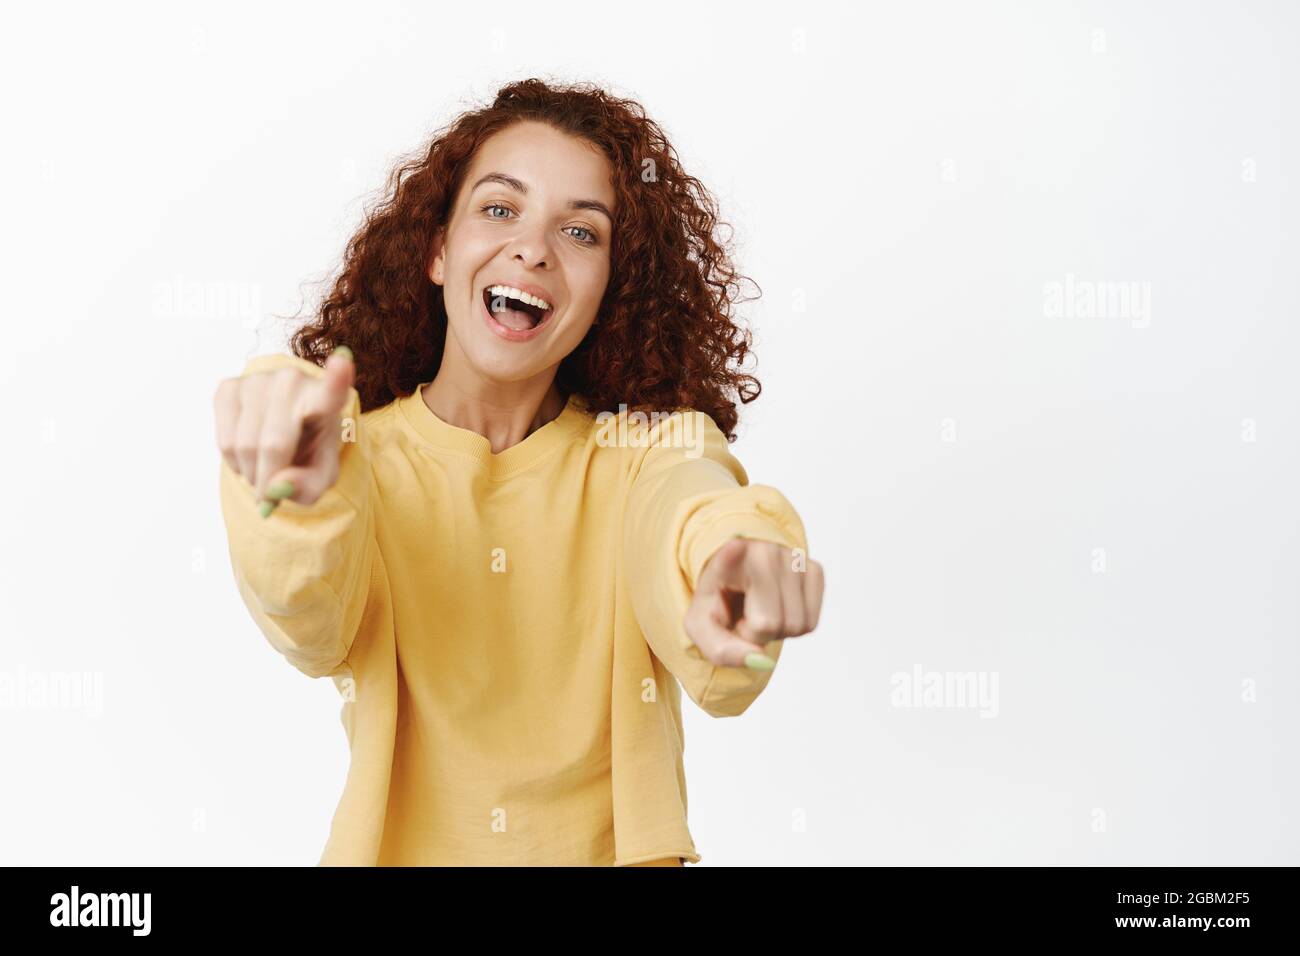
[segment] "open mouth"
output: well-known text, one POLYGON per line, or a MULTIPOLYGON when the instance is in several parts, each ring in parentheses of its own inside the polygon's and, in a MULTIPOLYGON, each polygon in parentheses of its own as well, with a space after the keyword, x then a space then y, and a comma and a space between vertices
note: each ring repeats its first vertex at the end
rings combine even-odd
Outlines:
POLYGON ((482 296, 486 307, 492 318, 506 328, 515 331, 528 331, 537 327, 543 323, 552 309, 547 305, 537 304, 541 301, 509 287, 499 286, 489 286, 483 290, 482 296))

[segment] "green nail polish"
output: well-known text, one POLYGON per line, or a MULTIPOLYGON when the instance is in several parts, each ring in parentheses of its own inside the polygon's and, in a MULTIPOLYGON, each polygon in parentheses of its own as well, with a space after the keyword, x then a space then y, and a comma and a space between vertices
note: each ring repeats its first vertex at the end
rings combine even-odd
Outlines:
POLYGON ((277 506, 277 502, 266 500, 262 500, 258 506, 258 510, 261 517, 265 519, 274 511, 277 506))
POLYGON ((746 655, 743 661, 747 667, 757 670, 772 670, 775 666, 774 660, 762 654, 754 652, 746 655))
POLYGON ((295 487, 291 480, 284 479, 271 484, 266 491, 266 498, 276 501, 290 497, 295 493, 295 487))
POLYGON ((353 354, 350 348, 345 345, 339 345, 332 351, 331 355, 341 355, 352 361, 354 358, 353 354))

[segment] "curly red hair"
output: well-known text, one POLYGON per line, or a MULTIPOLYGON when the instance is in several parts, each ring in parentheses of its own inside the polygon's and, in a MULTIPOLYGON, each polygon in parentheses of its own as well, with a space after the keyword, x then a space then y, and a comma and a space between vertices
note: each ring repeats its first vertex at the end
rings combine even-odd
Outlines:
POLYGON ((596 145, 611 162, 616 201, 609 281, 594 325, 580 344, 561 362, 556 381, 565 391, 577 394, 592 412, 617 411, 620 404, 642 411, 696 410, 708 414, 730 441, 734 441, 738 405, 755 400, 762 390, 757 378, 739 368, 751 351, 751 333, 732 315, 741 279, 717 234, 720 224, 716 202, 699 181, 684 172, 662 130, 635 101, 613 97, 591 83, 556 85, 533 77, 503 86, 490 107, 465 113, 435 133, 426 150, 392 170, 381 200, 346 246, 342 270, 315 320, 294 332, 289 345, 297 356, 321 364, 336 345, 347 344, 355 355, 357 388, 363 411, 381 407, 434 377, 441 361, 448 322, 440 287, 429 280, 427 268, 436 231, 446 224, 465 173, 479 146, 494 133, 523 120, 537 120, 596 145))

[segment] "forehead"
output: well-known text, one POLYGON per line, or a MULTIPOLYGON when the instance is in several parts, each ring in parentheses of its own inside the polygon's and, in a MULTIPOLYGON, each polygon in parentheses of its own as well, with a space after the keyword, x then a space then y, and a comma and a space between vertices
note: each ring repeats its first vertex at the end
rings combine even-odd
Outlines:
MULTIPOLYGON (((597 147, 585 140, 562 132, 546 124, 534 121, 523 121, 515 124, 493 135, 481 145, 467 172, 464 183, 471 188, 486 172, 504 173, 521 181, 529 188, 529 196, 566 202, 571 199, 593 199, 602 201, 612 209, 615 197, 611 183, 613 171, 610 162, 597 147)), ((481 188, 502 188, 496 183, 481 188)))

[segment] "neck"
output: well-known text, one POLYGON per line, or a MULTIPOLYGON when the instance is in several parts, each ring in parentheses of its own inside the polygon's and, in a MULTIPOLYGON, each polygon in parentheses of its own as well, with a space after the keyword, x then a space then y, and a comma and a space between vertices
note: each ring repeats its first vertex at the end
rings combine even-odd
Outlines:
POLYGON ((565 409, 566 397, 554 381, 556 368, 532 379, 518 382, 498 383, 456 374, 450 370, 440 370, 437 376, 421 390, 424 402, 439 419, 455 427, 473 431, 488 439, 494 455, 521 442, 530 434, 556 418, 565 409))

